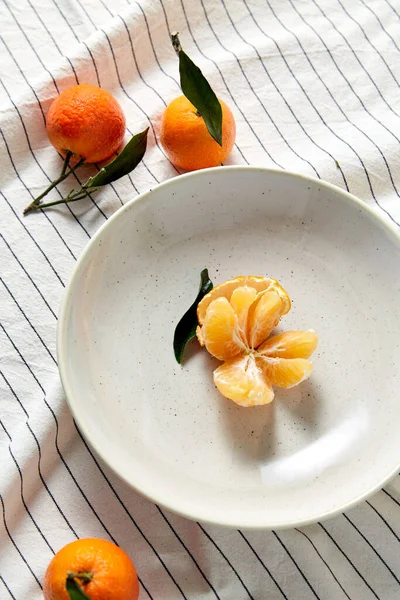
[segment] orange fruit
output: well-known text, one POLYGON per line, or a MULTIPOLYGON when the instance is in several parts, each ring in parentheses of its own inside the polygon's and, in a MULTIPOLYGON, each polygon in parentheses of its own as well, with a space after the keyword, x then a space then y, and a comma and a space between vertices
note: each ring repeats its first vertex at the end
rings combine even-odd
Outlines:
POLYGON ((68 572, 74 574, 76 581, 91 600, 137 600, 139 595, 139 585, 136 570, 129 556, 119 547, 108 541, 95 538, 86 538, 77 540, 64 546, 52 559, 47 569, 45 576, 43 590, 45 600, 69 600, 69 596, 66 590, 66 580, 68 572))
POLYGON ((84 158, 87 163, 100 162, 110 157, 121 145, 124 137, 126 124, 125 117, 117 100, 107 91, 91 84, 79 84, 66 89, 53 101, 48 112, 46 120, 46 130, 50 141, 57 150, 64 156, 68 150, 72 152, 75 160, 84 158))
POLYGON ((312 364, 309 358, 317 346, 318 340, 315 331, 287 331, 269 339, 271 332, 291 307, 290 299, 286 291, 276 280, 259 277, 238 277, 215 287, 200 301, 197 311, 199 324, 197 335, 201 345, 205 345, 210 354, 225 362, 214 371, 214 382, 219 391, 226 397, 243 406, 265 405, 274 399, 273 385, 285 388, 293 387, 311 375, 312 364))
POLYGON ((225 160, 232 150, 236 135, 236 124, 232 113, 228 106, 221 100, 219 100, 222 108, 222 147, 213 139, 208 131, 205 123, 195 107, 186 97, 182 95, 173 100, 166 108, 162 117, 160 141, 171 163, 177 167, 188 171, 217 166, 225 160))

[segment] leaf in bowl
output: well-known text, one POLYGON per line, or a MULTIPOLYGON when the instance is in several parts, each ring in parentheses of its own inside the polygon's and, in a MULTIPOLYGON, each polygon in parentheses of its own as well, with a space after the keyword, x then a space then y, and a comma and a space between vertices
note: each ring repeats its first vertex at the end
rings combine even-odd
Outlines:
POLYGON ((189 341, 195 337, 198 323, 197 314, 197 307, 202 298, 213 288, 213 284, 209 278, 208 269, 204 269, 201 273, 199 290, 196 298, 193 303, 177 324, 174 335, 173 346, 176 360, 180 365, 182 362, 183 356, 186 345, 189 341))

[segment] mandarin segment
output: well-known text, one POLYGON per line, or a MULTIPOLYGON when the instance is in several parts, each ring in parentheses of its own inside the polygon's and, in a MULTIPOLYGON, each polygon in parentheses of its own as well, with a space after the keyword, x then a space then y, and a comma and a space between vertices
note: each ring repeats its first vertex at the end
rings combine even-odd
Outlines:
POLYGON ((274 397, 274 393, 263 373, 257 364, 255 358, 251 355, 246 355, 224 363, 214 371, 214 383, 222 395, 240 405, 247 407, 266 404, 271 402, 274 397))
POLYGON ((248 286, 243 286, 235 289, 232 294, 230 299, 230 303, 237 316, 242 340, 246 343, 247 319, 249 310, 257 295, 256 289, 248 286))
POLYGON ((258 364, 271 384, 284 388, 289 388, 299 384, 310 376, 312 371, 312 362, 306 359, 300 358, 284 359, 286 358, 270 358, 262 356, 257 358, 258 364))
POLYGON ((256 349, 261 343, 265 341, 279 321, 283 313, 283 303, 279 294, 274 290, 271 291, 267 290, 260 295, 250 308, 248 317, 247 330, 247 337, 249 345, 251 349, 256 349))
POLYGON ((233 358, 243 352, 244 348, 243 344, 240 338, 238 319, 232 307, 226 298, 222 297, 212 301, 207 310, 206 316, 201 330, 201 334, 208 352, 220 360, 228 360, 233 358))
POLYGON ((265 342, 258 348, 258 353, 273 357, 290 358, 309 358, 316 349, 318 342, 317 334, 312 330, 306 331, 288 331, 272 337, 265 342))

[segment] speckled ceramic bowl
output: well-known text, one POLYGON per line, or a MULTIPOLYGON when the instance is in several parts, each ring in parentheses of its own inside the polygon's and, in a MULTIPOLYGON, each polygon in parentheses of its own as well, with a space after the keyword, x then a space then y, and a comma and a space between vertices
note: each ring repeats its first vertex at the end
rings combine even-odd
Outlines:
POLYGON ((400 234, 372 208, 330 184, 286 172, 245 167, 225 167, 180 176, 127 203, 96 234, 77 263, 61 308, 58 333, 58 356, 61 375, 70 408, 82 432, 97 454, 128 484, 152 500, 189 518, 229 526, 255 528, 283 528, 323 519, 348 508, 382 486, 399 469, 400 459, 400 345, 400 234), (270 275, 280 280, 293 299, 293 309, 281 322, 283 328, 314 328, 320 336, 312 377, 294 390, 278 391, 273 404, 246 410, 223 398, 214 387, 211 374, 216 362, 193 341, 182 368, 175 361, 172 344, 175 325, 196 296, 200 271, 207 266, 215 284, 237 275, 270 275))

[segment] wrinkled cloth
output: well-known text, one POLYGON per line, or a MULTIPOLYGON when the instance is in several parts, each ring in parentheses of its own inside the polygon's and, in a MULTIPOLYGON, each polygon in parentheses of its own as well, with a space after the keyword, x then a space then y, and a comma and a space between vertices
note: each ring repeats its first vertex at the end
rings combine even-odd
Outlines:
MULTIPOLYGON (((237 123, 237 143, 226 163, 279 167, 318 177, 350 191, 381 211, 384 218, 400 223, 400 171, 399 167, 400 113, 400 0, 9 0, 0 0, 0 146, 0 295, 0 363, 1 371, 0 484, 2 516, 0 520, 0 599, 39 600, 46 567, 56 550, 78 537, 97 536, 116 541, 132 556, 141 580, 141 600, 212 600, 282 600, 400 599, 400 488, 399 477, 366 502, 326 522, 292 530, 273 532, 242 532, 190 522, 150 503, 127 487, 95 457, 78 432, 67 407, 57 372, 55 334, 59 303, 75 262, 97 229, 127 200, 176 174, 161 150, 157 136, 161 114, 167 103, 180 94, 177 61, 168 36, 178 30, 184 48, 203 71, 218 95, 230 105, 237 123), (86 201, 24 218, 21 210, 59 173, 62 162, 45 135, 45 115, 56 94, 79 81, 103 86, 116 96, 127 116, 127 138, 149 126, 149 146, 144 160, 135 171, 86 201)), ((94 166, 84 166, 58 188, 65 193, 96 171, 94 166)), ((60 198, 55 189, 47 199, 60 198)))

